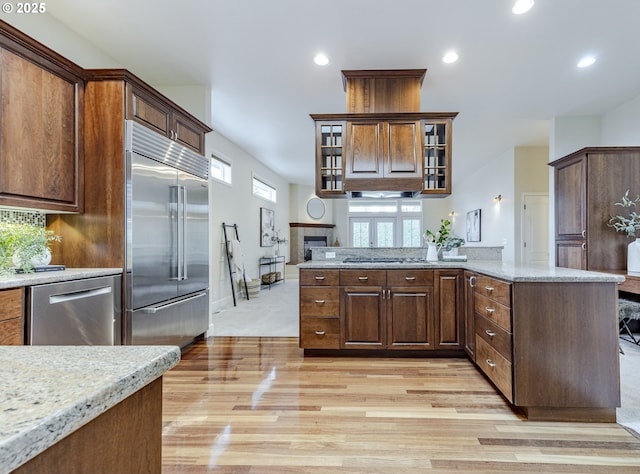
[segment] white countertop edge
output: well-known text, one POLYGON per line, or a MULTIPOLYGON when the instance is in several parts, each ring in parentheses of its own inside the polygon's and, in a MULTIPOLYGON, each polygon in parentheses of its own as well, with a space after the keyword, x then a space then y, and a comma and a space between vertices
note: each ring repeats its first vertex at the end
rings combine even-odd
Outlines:
POLYGON ((6 276, 0 276, 0 289, 8 289, 36 285, 96 277, 122 274, 123 268, 68 268, 65 270, 37 272, 26 274, 18 274, 6 276))
POLYGON ((346 263, 339 261, 329 261, 319 260, 306 262, 296 265, 300 269, 356 269, 360 268, 379 269, 425 269, 429 270, 448 269, 459 269, 472 271, 513 282, 611 282, 620 283, 625 280, 623 275, 572 269, 560 267, 553 267, 546 265, 526 265, 496 260, 472 260, 456 262, 446 262, 442 261, 434 262, 382 263, 346 263))
MULTIPOLYGON (((181 352, 178 346, 74 346, 74 349, 87 350, 99 348, 103 356, 105 351, 123 349, 130 356, 136 353, 140 356, 148 354, 152 357, 133 369, 129 369, 117 377, 108 377, 104 386, 74 400, 68 400, 66 404, 27 426, 22 427, 0 440, 0 472, 10 471, 24 464, 62 439, 105 412, 162 375, 180 362, 181 352)), ((32 349, 43 348, 55 349, 63 347, 69 350, 69 346, 13 346, 0 348, 0 350, 13 349, 28 351, 32 349)), ((1 390, 11 390, 7 383, 1 390)))

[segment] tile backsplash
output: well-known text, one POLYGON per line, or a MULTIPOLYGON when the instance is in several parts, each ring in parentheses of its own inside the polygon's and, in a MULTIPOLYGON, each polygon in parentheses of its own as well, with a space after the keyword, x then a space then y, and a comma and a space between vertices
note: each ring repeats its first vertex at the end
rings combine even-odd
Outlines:
POLYGON ((19 224, 30 224, 43 227, 46 227, 46 215, 43 213, 24 211, 16 211, 4 209, 0 209, 0 222, 19 224))

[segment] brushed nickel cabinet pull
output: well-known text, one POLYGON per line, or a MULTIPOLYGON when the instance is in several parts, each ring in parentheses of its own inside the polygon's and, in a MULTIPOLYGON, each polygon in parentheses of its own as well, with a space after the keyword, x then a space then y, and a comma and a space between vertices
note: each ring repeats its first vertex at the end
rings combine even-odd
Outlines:
POLYGON ((411 277, 407 276, 405 278, 406 281, 415 281, 416 279, 416 277, 414 276, 411 277))
POLYGON ((325 335, 325 331, 315 331, 315 334, 319 336, 321 336, 325 335))
POLYGON ((582 250, 586 250, 586 243, 582 243, 581 246, 582 250))
POLYGON ((325 280, 325 277, 323 276, 316 275, 315 278, 315 280, 325 280))
POLYGON ((475 287, 476 277, 477 276, 472 276, 468 279, 470 287, 473 288, 475 287))
POLYGON ((581 235, 584 239, 586 236, 586 230, 582 230, 581 235))
POLYGON ((323 299, 319 300, 315 300, 315 303, 320 304, 324 304, 325 302, 325 300, 323 299))
POLYGON ((362 281, 366 281, 368 280, 368 276, 360 276, 359 275, 358 280, 362 281))
POLYGON ((486 332, 486 333, 489 337, 493 337, 497 334, 496 333, 488 329, 484 331, 486 332))
POLYGON ((487 286, 487 287, 484 288, 489 292, 490 292, 494 291, 494 288, 492 287, 487 286))
POLYGON ((485 310, 489 313, 493 313, 495 312, 495 308, 489 307, 485 307, 485 310))
POLYGON ((493 360, 487 359, 486 362, 489 366, 493 368, 494 367, 497 365, 492 361, 493 360))

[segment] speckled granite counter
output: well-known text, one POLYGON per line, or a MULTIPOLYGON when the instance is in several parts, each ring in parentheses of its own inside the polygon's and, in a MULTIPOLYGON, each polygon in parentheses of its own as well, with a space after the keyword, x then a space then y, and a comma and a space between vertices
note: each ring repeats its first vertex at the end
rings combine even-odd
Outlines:
POLYGON ((0 289, 6 289, 50 283, 74 280, 88 278, 119 274, 123 273, 121 268, 69 268, 65 270, 59 271, 38 272, 27 274, 17 274, 9 276, 0 276, 0 289))
POLYGON ((433 269, 452 268, 469 270, 513 282, 624 282, 624 276, 612 274, 579 270, 543 265, 524 265, 494 260, 471 260, 464 262, 416 262, 394 263, 345 263, 340 261, 320 260, 305 262, 296 266, 301 269, 352 269, 356 268, 385 269, 433 269))
POLYGON ((8 472, 23 464, 159 377, 178 363, 180 359, 179 347, 168 346, 25 346, 21 347, 0 347, 0 472, 8 472))

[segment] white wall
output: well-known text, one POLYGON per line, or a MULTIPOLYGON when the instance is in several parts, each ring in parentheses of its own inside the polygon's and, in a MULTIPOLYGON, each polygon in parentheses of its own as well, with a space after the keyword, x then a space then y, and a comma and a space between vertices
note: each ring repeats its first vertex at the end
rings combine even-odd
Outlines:
POLYGON ((640 146, 640 95, 632 100, 605 114, 602 118, 602 132, 601 134, 603 146, 640 146))
POLYGON ((289 184, 290 196, 289 222, 323 224, 333 224, 334 217, 333 214, 333 204, 331 199, 321 199, 325 206, 325 212, 323 217, 319 219, 314 219, 309 216, 306 209, 307 204, 311 198, 317 198, 314 187, 300 184, 289 184))
MULTIPOLYGON (((247 278, 259 278, 259 257, 273 254, 275 247, 260 247, 260 208, 274 209, 275 221, 275 229, 289 241, 289 184, 278 175, 266 167, 256 159, 215 131, 207 135, 206 146, 207 156, 214 154, 232 163, 232 187, 210 178, 210 212, 211 264, 211 310, 214 312, 233 304, 222 229, 222 223, 238 225, 239 237, 244 255, 243 259, 247 278), (252 196, 252 178, 254 173, 277 189, 277 204, 252 196)), ((288 261, 288 245, 280 248, 288 261)))

